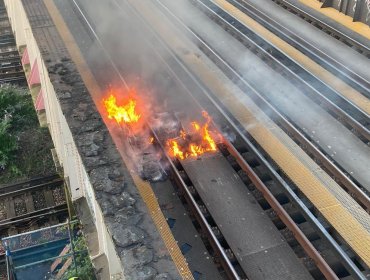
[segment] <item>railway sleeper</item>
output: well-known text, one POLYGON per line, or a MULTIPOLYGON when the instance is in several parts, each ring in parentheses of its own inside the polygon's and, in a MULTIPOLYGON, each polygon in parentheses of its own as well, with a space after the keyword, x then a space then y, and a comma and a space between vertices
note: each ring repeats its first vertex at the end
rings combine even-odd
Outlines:
MULTIPOLYGON (((254 190, 251 190, 251 191, 253 195, 256 199, 263 209, 269 209, 270 207, 269 203, 268 203, 261 192, 254 188, 254 190)), ((290 202, 289 198, 282 192, 278 192, 280 193, 274 194, 274 196, 278 201, 281 205, 282 205, 286 204, 290 202)))
MULTIPOLYGON (((293 203, 288 203, 284 205, 281 206, 284 208, 285 212, 286 211, 296 224, 299 224, 305 222, 306 220, 302 214, 293 203)), ((266 212, 266 213, 273 222, 278 229, 280 230, 286 227, 286 225, 282 222, 277 214, 274 209, 270 208, 264 211, 266 212)))
MULTIPOLYGON (((313 228, 309 222, 306 221, 302 223, 298 225, 298 226, 305 235, 311 242, 316 240, 320 239, 320 237, 316 230, 313 228)), ((294 234, 287 228, 283 228, 285 229, 280 230, 280 232, 287 241, 291 247, 298 246, 299 246, 299 244, 294 236, 294 234)))
MULTIPOLYGON (((320 252, 322 256, 326 261, 329 265, 340 278, 343 277, 349 276, 348 272, 343 265, 339 262, 337 257, 327 245, 324 241, 319 239, 312 242, 316 249, 320 252)), ((355 257, 355 256, 349 252, 346 253, 350 254, 348 256, 352 259, 356 258, 355 257)), ((321 273, 318 271, 314 272, 310 272, 315 275, 321 273)), ((302 250, 302 254, 305 254, 303 250, 302 250)), ((297 250, 301 250, 300 248, 297 248, 297 250)))
POLYGON ((256 166, 260 164, 259 162, 253 154, 249 152, 245 153, 242 153, 242 156, 251 167, 252 167, 256 166))

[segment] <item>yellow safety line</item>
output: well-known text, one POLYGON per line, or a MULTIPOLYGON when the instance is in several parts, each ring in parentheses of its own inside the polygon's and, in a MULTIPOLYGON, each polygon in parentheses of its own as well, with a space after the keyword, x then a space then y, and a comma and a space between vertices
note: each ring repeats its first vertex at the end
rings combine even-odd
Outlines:
POLYGON ((161 210, 155 195, 149 183, 142 180, 138 175, 132 174, 135 184, 138 188, 140 193, 150 212, 151 217, 155 222, 156 226, 165 242, 167 248, 170 253, 173 260, 176 265, 179 272, 183 279, 195 279, 190 271, 186 260, 181 252, 164 216, 161 210))
MULTIPOLYGON (((182 253, 175 239, 161 210, 155 195, 149 183, 144 181, 138 176, 136 174, 132 174, 134 182, 139 191, 141 196, 144 201, 155 224, 176 267, 183 279, 194 279, 194 278, 182 253)), ((54 3, 53 0, 43 0, 55 24, 57 29, 65 44, 67 49, 79 72, 89 92, 92 93, 91 96, 99 96, 101 91, 101 90, 82 55, 81 52, 67 26, 54 3)), ((122 154, 121 154, 126 165, 130 167, 130 159, 122 154)))
POLYGON ((130 4, 135 6, 137 11, 143 15, 151 26, 155 28, 161 37, 186 64, 192 72, 198 76, 203 82, 207 86, 238 120, 251 135, 272 158, 307 197, 358 255, 360 256, 367 265, 370 265, 370 235, 367 231, 329 191, 309 169, 300 161, 289 150, 277 137, 272 131, 278 129, 273 123, 268 126, 275 128, 268 128, 261 120, 256 117, 255 113, 248 108, 237 98, 232 93, 208 67, 202 60, 202 57, 193 52, 184 52, 184 49, 188 49, 192 44, 188 39, 182 36, 163 21, 157 19, 161 17, 155 14, 155 7, 151 7, 148 1, 143 6, 142 1, 134 0, 129 0, 130 4))
POLYGON ((349 99, 353 103, 355 104, 365 112, 370 115, 370 100, 344 82, 299 51, 278 37, 231 4, 223 0, 212 0, 217 4, 243 23, 256 33, 263 37, 266 40, 272 43, 276 47, 300 64, 304 68, 318 77, 324 82, 330 86, 343 96, 349 99))
POLYGON ((330 7, 325 8, 321 8, 322 4, 322 3, 316 0, 300 0, 300 2, 321 13, 335 21, 341 24, 349 29, 370 40, 370 27, 364 23, 360 22, 353 22, 353 18, 344 14, 340 12, 334 8, 330 7))

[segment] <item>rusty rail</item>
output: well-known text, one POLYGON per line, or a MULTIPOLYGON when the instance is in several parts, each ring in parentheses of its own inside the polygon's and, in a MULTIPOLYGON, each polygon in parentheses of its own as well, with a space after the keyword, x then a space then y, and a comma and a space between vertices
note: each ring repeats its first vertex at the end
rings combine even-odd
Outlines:
POLYGON ((335 273, 330 267, 320 254, 315 248, 281 205, 257 175, 231 143, 225 140, 224 144, 226 145, 227 149, 231 155, 235 158, 242 170, 247 174, 249 178, 257 189, 262 193, 264 197, 280 218, 283 222, 292 232, 294 236, 299 243, 307 254, 315 263, 319 269, 323 274, 326 278, 330 280, 339 279, 335 273))

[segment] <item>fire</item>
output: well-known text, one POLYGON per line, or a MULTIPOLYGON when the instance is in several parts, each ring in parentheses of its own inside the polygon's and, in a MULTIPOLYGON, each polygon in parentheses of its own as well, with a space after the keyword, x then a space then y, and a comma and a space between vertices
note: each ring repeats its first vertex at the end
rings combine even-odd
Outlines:
POLYGON ((108 116, 109 119, 115 119, 117 123, 134 123, 138 122, 141 116, 137 111, 137 103, 136 99, 132 98, 131 97, 124 101, 122 105, 118 105, 116 96, 115 96, 111 93, 109 97, 103 100, 108 116))
POLYGON ((205 111, 202 116, 206 118, 206 123, 202 125, 197 122, 191 122, 192 130, 191 134, 187 134, 185 131, 181 130, 180 133, 180 137, 169 139, 167 142, 168 151, 171 157, 176 157, 179 159, 185 159, 189 157, 197 157, 202 154, 209 152, 213 152, 217 150, 216 142, 212 136, 209 130, 209 126, 211 119, 205 111))
POLYGON ((181 158, 179 159, 184 159, 185 157, 184 158, 184 153, 180 150, 179 145, 177 142, 178 141, 173 140, 169 140, 168 144, 170 145, 171 151, 173 156, 176 157, 181 158))

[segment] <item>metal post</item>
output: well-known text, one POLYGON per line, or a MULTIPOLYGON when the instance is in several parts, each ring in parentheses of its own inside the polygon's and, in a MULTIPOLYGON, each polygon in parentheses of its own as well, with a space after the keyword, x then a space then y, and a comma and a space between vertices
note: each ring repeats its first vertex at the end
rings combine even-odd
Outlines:
POLYGON ((357 0, 354 12, 353 18, 353 22, 360 21, 361 15, 361 9, 363 6, 363 0, 357 0))
POLYGON ((71 196, 69 190, 69 177, 65 177, 64 182, 64 187, 65 197, 67 204, 69 220, 73 220, 74 214, 74 213, 72 205, 71 196))
POLYGON ((6 251, 6 259, 7 275, 7 279, 9 280, 13 279, 10 277, 11 274, 9 262, 9 256, 10 254, 7 248, 6 251))
POLYGON ((333 0, 325 0, 321 1, 324 3, 322 5, 321 8, 332 7, 333 5, 333 0))
POLYGON ((71 247, 72 253, 72 257, 75 269, 75 270, 76 276, 78 272, 77 270, 77 266, 75 253, 73 241, 71 228, 70 224, 70 220, 68 217, 67 222, 69 236, 71 247))
POLYGON ((4 244, 5 250, 6 263, 7 271, 7 279, 10 280, 14 280, 16 279, 13 271, 12 264, 11 255, 11 251, 9 249, 7 241, 6 240, 4 244))

